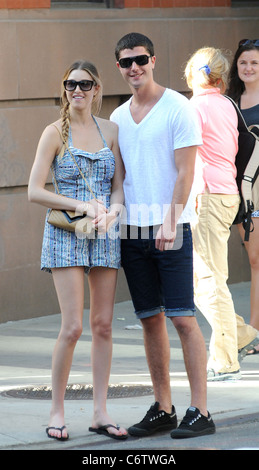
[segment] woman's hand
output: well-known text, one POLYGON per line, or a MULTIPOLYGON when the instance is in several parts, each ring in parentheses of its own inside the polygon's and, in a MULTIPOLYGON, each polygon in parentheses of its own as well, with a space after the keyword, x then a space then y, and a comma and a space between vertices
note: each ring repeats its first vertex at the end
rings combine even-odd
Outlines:
POLYGON ((101 200, 91 199, 90 201, 86 202, 79 202, 75 211, 81 214, 85 214, 95 219, 107 213, 108 211, 104 204, 101 200))
POLYGON ((108 214, 103 214, 94 219, 93 223, 98 232, 102 233, 106 233, 109 229, 115 222, 117 217, 114 215, 107 213, 108 214))
POLYGON ((119 214, 120 214, 121 210, 121 206, 118 204, 114 204, 114 206, 111 206, 107 212, 101 214, 93 220, 93 224, 94 224, 96 229, 101 233, 106 233, 113 224, 116 223, 119 214))

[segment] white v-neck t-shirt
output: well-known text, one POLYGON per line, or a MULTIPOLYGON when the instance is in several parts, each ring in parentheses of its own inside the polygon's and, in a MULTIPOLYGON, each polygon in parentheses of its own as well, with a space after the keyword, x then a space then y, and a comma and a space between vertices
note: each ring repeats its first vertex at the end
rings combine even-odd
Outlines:
MULTIPOLYGON (((195 111, 187 98, 174 90, 166 89, 159 100, 138 125, 131 116, 130 107, 132 97, 126 102, 114 110, 110 117, 112 121, 116 122, 119 128, 119 145, 126 172, 124 183, 124 189, 127 220, 128 225, 146 226, 162 224, 171 203, 174 187, 178 173, 175 165, 174 150, 195 145, 201 145, 202 141, 195 111)), ((195 207, 194 198, 192 192, 183 211, 178 223, 191 222, 195 217, 195 207)))

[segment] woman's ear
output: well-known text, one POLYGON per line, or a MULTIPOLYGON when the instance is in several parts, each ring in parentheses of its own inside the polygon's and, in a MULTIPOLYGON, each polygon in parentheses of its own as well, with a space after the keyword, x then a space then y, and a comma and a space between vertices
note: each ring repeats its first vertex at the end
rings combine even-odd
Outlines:
POLYGON ((96 84, 94 87, 95 91, 94 92, 93 98, 94 97, 97 95, 100 88, 100 85, 96 84))

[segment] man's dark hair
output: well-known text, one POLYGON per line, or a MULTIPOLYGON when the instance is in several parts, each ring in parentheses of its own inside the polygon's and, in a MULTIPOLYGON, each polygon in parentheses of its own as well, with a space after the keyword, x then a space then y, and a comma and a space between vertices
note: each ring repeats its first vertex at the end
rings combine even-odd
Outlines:
POLYGON ((151 56, 154 56, 154 47, 152 42, 149 38, 144 35, 140 33, 133 33, 135 32, 127 34, 120 39, 117 44, 115 50, 115 54, 116 60, 119 60, 120 56, 120 51, 124 50, 125 49, 132 49, 136 47, 142 46, 145 47, 148 52, 151 56))

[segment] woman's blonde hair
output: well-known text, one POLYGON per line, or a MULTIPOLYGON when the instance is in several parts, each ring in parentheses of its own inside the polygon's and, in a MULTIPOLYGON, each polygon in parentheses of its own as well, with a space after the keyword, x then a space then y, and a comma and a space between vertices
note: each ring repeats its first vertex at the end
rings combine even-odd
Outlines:
POLYGON ((70 122, 69 109, 69 102, 67 98, 66 93, 63 82, 68 79, 69 76, 73 70, 85 70, 92 78, 94 82, 95 87, 97 84, 96 93, 92 102, 92 108, 91 110, 92 114, 98 114, 100 111, 102 103, 102 84, 97 70, 94 64, 87 61, 80 60, 74 63, 68 68, 63 77, 61 87, 61 110, 62 130, 62 134, 65 142, 67 141, 69 129, 70 122))
POLYGON ((211 87, 220 87, 223 92, 225 91, 227 85, 229 65, 228 61, 221 50, 211 47, 205 47, 196 51, 192 56, 188 62, 185 69, 185 78, 190 89, 193 89, 194 85, 204 88, 211 87))

